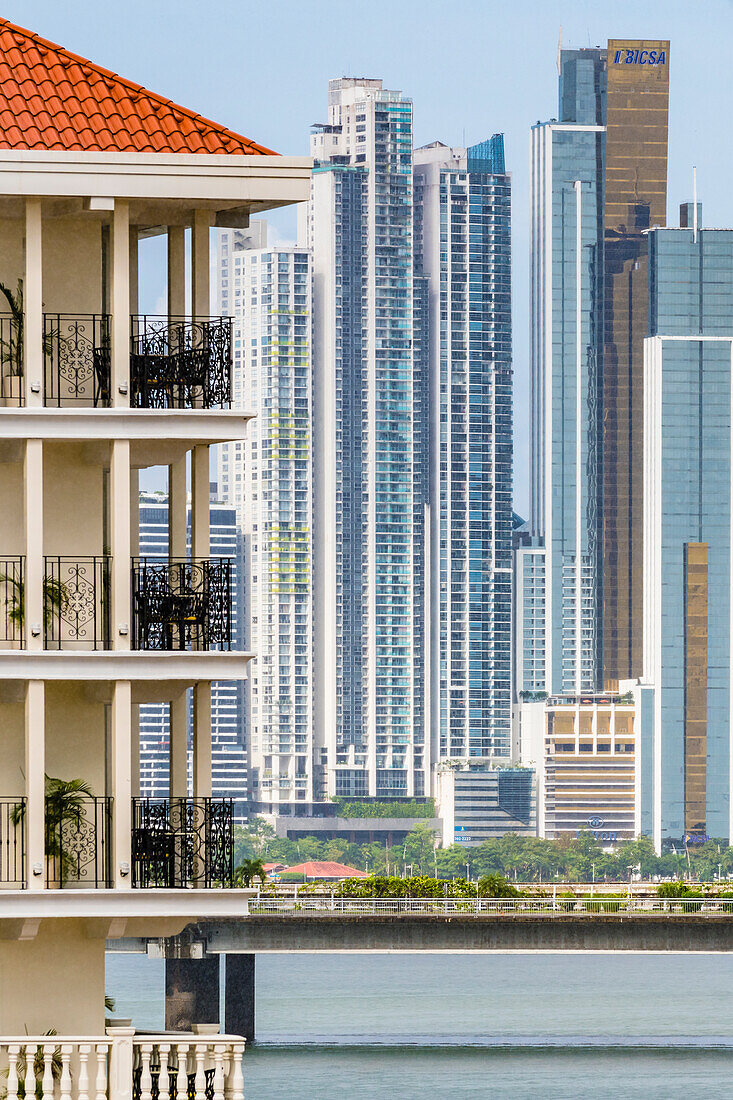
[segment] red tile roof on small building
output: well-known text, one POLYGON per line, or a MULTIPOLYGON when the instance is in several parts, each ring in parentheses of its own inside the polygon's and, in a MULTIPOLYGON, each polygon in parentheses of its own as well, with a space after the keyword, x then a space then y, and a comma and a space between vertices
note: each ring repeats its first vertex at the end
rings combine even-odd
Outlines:
POLYGON ((0 148, 17 149, 258 155, 273 155, 273 151, 205 118, 5 20, 0 20, 0 148))
POLYGON ((309 861, 288 868, 282 873, 291 874, 301 874, 306 878, 339 878, 364 878, 369 877, 362 871, 336 862, 326 861, 309 861))

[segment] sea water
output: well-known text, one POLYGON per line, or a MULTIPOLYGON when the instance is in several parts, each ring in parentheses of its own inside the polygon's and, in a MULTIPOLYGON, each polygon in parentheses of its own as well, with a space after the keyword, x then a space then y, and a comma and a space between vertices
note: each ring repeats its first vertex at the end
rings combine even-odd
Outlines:
MULTIPOLYGON (((306 954, 258 955, 256 962, 256 1042, 245 1055, 245 1100, 465 1100, 482 1097, 551 1100, 637 1097, 646 1100, 665 1100, 733 1097, 733 956, 708 954, 597 953, 417 954, 306 954)), ((138 1027, 157 1030, 163 1026, 164 963, 142 956, 108 955, 106 991, 116 999, 116 1016, 131 1016, 138 1027)))

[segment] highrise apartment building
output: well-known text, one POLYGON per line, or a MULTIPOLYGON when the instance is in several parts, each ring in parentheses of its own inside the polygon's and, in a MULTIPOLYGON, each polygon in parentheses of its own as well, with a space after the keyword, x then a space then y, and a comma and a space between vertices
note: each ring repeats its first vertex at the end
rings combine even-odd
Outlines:
POLYGON ((560 57, 559 119, 533 127, 531 151, 532 509, 529 533, 544 542, 546 579, 545 688, 548 692, 615 690, 619 681, 642 675, 643 452, 643 344, 648 322, 647 230, 665 223, 669 42, 611 41, 606 49, 564 50, 560 57))
POLYGON ((428 279, 428 349, 430 412, 430 606, 432 637, 430 676, 432 737, 437 759, 462 758, 476 765, 507 761, 511 751, 512 409, 511 251, 511 181, 505 167, 503 134, 469 148, 452 148, 437 142, 415 151, 415 269, 428 279))
MULTIPOLYGON (((246 820, 248 809, 247 764, 244 730, 243 684, 234 681, 212 683, 211 707, 212 761, 212 791, 216 796, 233 799, 235 820, 246 820)), ((140 754, 140 791, 142 797, 162 797, 168 789, 170 778, 170 737, 169 706, 159 703, 147 703, 139 706, 140 754)), ((210 552, 212 557, 231 560, 232 603, 230 612, 232 637, 241 645, 242 623, 242 607, 240 573, 241 545, 235 510, 214 498, 210 502, 210 552)), ((152 563, 164 563, 168 560, 170 519, 167 493, 141 492, 139 502, 139 555, 152 563)), ((188 743, 192 743, 193 710, 190 699, 188 705, 188 743)), ((190 503, 187 509, 188 542, 190 546, 190 503)), ((192 783, 190 752, 189 751, 188 786, 192 783)))
POLYGON ((381 80, 343 79, 330 81, 328 122, 314 128, 310 149, 316 161, 305 238, 312 250, 313 275, 314 527, 314 729, 328 762, 328 794, 350 796, 420 796, 430 794, 431 753, 425 671, 428 649, 426 571, 426 520, 427 502, 425 349, 414 323, 425 315, 425 283, 413 277, 412 103, 400 93, 383 89, 381 80))
POLYGON ((239 231, 222 232, 219 244, 220 305, 234 317, 234 404, 256 412, 246 440, 225 444, 219 449, 218 483, 221 497, 235 510, 244 550, 242 561, 246 645, 256 655, 245 690, 245 718, 248 740, 252 812, 302 816, 313 813, 314 803, 325 798, 325 762, 313 740, 312 703, 312 541, 311 288, 309 251, 295 246, 251 247, 256 241, 239 231))

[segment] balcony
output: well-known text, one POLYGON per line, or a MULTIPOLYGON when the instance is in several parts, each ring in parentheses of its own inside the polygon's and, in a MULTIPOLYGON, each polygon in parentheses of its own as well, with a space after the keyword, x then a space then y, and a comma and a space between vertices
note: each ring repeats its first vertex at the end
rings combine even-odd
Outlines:
POLYGON ((162 563, 141 558, 132 560, 133 643, 135 649, 154 650, 204 650, 217 648, 228 650, 232 648, 233 559, 227 558, 185 560, 177 559, 162 563))
POLYGON ((0 1054, 5 1080, 3 1094, 7 1100, 20 1100, 33 1096, 49 1100, 59 1096, 68 1100, 87 1100, 91 1094, 98 1100, 137 1100, 164 1097, 168 1100, 244 1100, 243 1059, 246 1041, 239 1036, 225 1035, 200 1036, 188 1033, 154 1034, 135 1034, 133 1029, 111 1027, 104 1036, 21 1036, 0 1038, 0 1054))
MULTIPOLYGON (((47 889, 98 889, 112 886, 111 852, 112 799, 108 797, 90 797, 50 790, 47 781, 44 832, 45 867, 32 868, 34 876, 44 875, 47 889)), ((28 872, 26 854, 26 822, 27 798, 21 797, 0 798, 0 889, 25 889, 28 872)))
MULTIPOLYGON (((233 558, 178 559, 162 563, 142 558, 132 560, 132 646, 137 649, 166 651, 232 649, 233 558)), ((44 606, 44 649, 60 651, 105 651, 111 648, 110 615, 110 590, 111 558, 106 555, 84 557, 44 556, 43 600, 44 606)), ((23 649, 27 642, 27 629, 25 621, 25 560, 23 556, 0 558, 0 649, 23 649)), ((30 631, 38 634, 40 626, 30 623, 30 631)))
POLYGON ((135 798, 133 802, 132 859, 133 886, 140 888, 232 887, 234 883, 233 850, 233 799, 191 798, 135 798))
POLYGON ((141 316, 132 316, 131 349, 131 380, 130 403, 135 408, 206 408, 227 407, 231 400, 232 342, 232 320, 227 318, 200 319, 141 316))
MULTIPOLYGON (((191 319, 138 315, 130 317, 130 406, 134 408, 169 409, 226 408, 231 403, 232 321, 228 318, 191 319)), ((42 339, 43 369, 43 404, 56 408, 109 407, 111 403, 111 317, 106 314, 44 314, 42 339)), ((0 319, 0 407, 18 407, 24 405, 23 314, 1 314, 0 319)))

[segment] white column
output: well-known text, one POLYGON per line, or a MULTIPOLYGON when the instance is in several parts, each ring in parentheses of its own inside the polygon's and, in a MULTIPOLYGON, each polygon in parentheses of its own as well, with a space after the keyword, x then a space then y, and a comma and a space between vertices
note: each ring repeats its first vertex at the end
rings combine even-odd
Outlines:
POLYGON ((115 199, 112 223, 111 306, 112 310, 111 329, 111 404, 116 407, 129 407, 130 343, 130 252, 129 205, 126 200, 115 199))
POLYGON ((185 689, 180 695, 169 703, 169 797, 174 798, 186 797, 188 793, 187 768, 187 720, 188 716, 187 693, 185 689))
POLYGON ((25 537, 24 590, 25 616, 24 631, 26 647, 31 650, 41 650, 44 646, 44 578, 43 465, 43 442, 38 439, 28 439, 25 444, 24 467, 24 515, 25 537))
POLYGON ((132 771, 131 780, 131 795, 136 798, 140 798, 140 704, 132 703, 132 724, 131 767, 132 771))
POLYGON ((167 242, 168 292, 167 296, 169 317, 182 317, 185 313, 185 228, 178 226, 169 226, 167 242))
POLYGON ((192 301, 194 318, 206 318, 210 316, 210 263, 209 248, 211 217, 210 211, 205 210, 194 210, 192 257, 192 301))
POLYGON ((134 556, 139 556, 139 470, 136 468, 130 468, 130 554, 134 556))
POLYGON ((191 559, 207 559, 210 555, 209 476, 209 445, 200 445, 192 448, 191 477, 191 559))
POLYGON ((112 779, 113 791, 113 881, 116 889, 130 889, 132 885, 131 854, 132 806, 132 706, 130 681, 115 681, 113 686, 111 734, 112 744, 111 752, 113 771, 112 779))
POLYGON ((23 293, 24 302, 23 383, 25 404, 29 407, 43 406, 43 378, 44 374, 43 351, 43 300, 42 277, 42 213, 41 200, 37 198, 27 198, 25 204, 25 263, 23 293))
POLYGON ((187 557, 187 498, 186 455, 168 467, 168 491, 169 510, 168 514, 169 530, 169 555, 170 559, 187 557))
POLYGON ((211 759, 211 682, 200 682, 195 685, 193 692, 193 797, 198 798, 211 797, 212 792, 211 759))
POLYGON ((136 315, 139 311, 139 250, 138 227, 130 225, 129 230, 129 311, 130 315, 136 315))
POLYGON ((33 680, 27 682, 25 700, 25 744, 26 812, 25 816, 28 890, 45 890, 46 880, 45 857, 45 686, 43 681, 33 680))
POLYGON ((131 647, 131 559, 130 504, 130 440, 115 440, 111 442, 110 491, 111 592, 111 643, 113 649, 128 651, 131 647))

